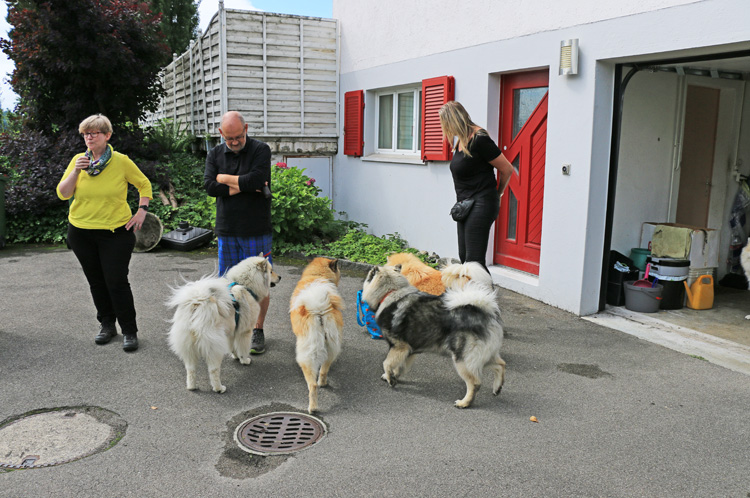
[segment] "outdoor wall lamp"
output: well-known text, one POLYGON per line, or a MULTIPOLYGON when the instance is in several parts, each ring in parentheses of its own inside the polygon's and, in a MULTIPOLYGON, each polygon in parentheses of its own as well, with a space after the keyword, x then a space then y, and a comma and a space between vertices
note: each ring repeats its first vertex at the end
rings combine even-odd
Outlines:
POLYGON ((560 52, 560 58, 559 75, 574 75, 578 74, 578 39, 569 39, 561 41, 560 52))

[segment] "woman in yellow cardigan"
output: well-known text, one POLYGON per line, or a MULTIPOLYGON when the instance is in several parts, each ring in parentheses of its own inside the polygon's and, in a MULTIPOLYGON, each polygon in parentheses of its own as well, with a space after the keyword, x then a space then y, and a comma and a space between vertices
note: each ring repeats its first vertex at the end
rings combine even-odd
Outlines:
POLYGON ((96 344, 106 344, 118 334, 114 322, 119 322, 125 351, 135 351, 138 347, 136 314, 133 297, 128 279, 129 263, 136 239, 134 232, 142 227, 152 194, 150 181, 127 156, 116 152, 108 142, 112 134, 112 125, 108 118, 98 113, 80 122, 79 129, 87 148, 86 152, 78 154, 71 160, 57 187, 59 199, 67 200, 73 197, 69 210, 68 243, 81 265, 90 287, 100 327, 95 339, 96 344), (140 195, 139 209, 133 216, 126 201, 128 184, 135 185, 140 195))

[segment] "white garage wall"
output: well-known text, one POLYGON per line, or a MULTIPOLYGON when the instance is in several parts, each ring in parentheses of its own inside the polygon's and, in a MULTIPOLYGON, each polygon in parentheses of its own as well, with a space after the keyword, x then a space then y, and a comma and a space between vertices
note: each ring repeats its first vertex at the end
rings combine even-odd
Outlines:
POLYGON ((673 145, 675 141, 675 124, 679 82, 676 74, 639 72, 631 80, 626 89, 621 133, 617 188, 611 247, 627 256, 631 248, 639 247, 642 222, 668 221, 669 195, 673 162, 673 145))

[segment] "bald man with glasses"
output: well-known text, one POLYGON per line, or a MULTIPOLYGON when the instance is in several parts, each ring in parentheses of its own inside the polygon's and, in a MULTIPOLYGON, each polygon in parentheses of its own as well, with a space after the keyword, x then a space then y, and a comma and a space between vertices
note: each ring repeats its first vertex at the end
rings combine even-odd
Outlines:
MULTIPOLYGON (((224 275, 228 269, 246 258, 262 254, 272 261, 271 197, 263 190, 271 181, 271 153, 269 145, 247 136, 248 125, 240 112, 230 111, 223 116, 219 130, 224 142, 211 149, 207 154, 203 185, 209 195, 216 198, 216 221, 214 230, 218 239, 219 274, 224 275)), ((261 312, 253 332, 250 354, 260 354, 266 351, 263 326, 270 299, 267 297, 260 302, 261 312)))

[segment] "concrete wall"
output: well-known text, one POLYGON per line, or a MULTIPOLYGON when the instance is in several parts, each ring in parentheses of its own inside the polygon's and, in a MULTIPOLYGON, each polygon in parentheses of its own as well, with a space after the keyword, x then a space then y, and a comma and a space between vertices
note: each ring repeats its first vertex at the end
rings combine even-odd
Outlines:
MULTIPOLYGON (((433 12, 423 19, 421 10, 428 2, 365 2, 334 0, 334 16, 341 20, 341 95, 352 90, 372 91, 385 87, 417 83, 426 78, 452 74, 456 81, 456 100, 462 101, 476 122, 486 127, 497 138, 500 74, 545 67, 550 70, 547 160, 540 273, 538 277, 511 270, 492 268, 499 285, 584 316, 597 311, 606 220, 614 70, 616 63, 750 48, 749 4, 744 0, 613 2, 577 2, 570 17, 557 2, 523 2, 523 11, 509 2, 469 2, 459 6, 442 1, 429 2, 433 12), (559 41, 571 38, 580 39, 579 75, 558 77, 559 41), (572 175, 561 175, 561 164, 572 164, 572 175), (402 16, 412 21, 403 25, 402 16)), ((437 252, 442 256, 456 256, 455 224, 447 215, 455 197, 447 163, 431 162, 426 165, 369 161, 338 154, 334 162, 334 193, 337 209, 347 211, 352 219, 367 223, 376 235, 398 232, 414 247, 437 252)), ((675 84, 667 74, 653 83, 663 100, 652 96, 636 96, 630 114, 655 103, 664 107, 665 117, 651 124, 650 133, 634 130, 626 138, 629 142, 642 141, 650 158, 667 159, 674 99, 669 97, 675 84)), ((631 224, 630 219, 652 216, 650 212, 635 214, 622 212, 618 209, 618 224, 631 224)), ((631 180, 646 174, 663 176, 665 172, 647 172, 645 163, 633 167, 631 180)), ((629 237, 618 235, 617 245, 631 245, 629 237)), ((366 129, 368 114, 374 106, 366 104, 366 129)), ((634 190, 637 184, 622 188, 634 190)))

